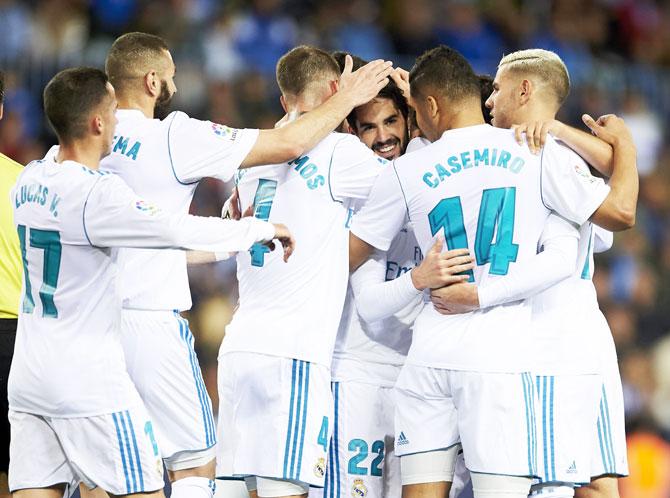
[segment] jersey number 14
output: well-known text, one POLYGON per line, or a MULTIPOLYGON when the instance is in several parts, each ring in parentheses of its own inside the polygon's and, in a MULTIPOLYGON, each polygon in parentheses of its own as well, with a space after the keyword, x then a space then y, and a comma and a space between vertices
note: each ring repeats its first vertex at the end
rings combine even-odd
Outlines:
MULTIPOLYGON (((513 242, 515 215, 516 187, 485 189, 482 194, 477 226, 474 249, 477 265, 482 265, 490 263, 489 273, 496 275, 507 275, 510 262, 515 262, 518 254, 518 245, 513 242)), ((463 211, 460 197, 453 197, 440 200, 428 215, 431 232, 434 237, 442 229, 449 250, 469 247, 464 221, 463 211)), ((474 281, 473 271, 469 269, 470 282, 474 281)))

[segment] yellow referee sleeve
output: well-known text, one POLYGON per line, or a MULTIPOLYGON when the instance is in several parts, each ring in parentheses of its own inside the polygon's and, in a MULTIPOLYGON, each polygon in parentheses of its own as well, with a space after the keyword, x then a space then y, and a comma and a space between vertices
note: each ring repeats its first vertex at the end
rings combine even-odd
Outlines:
POLYGON ((13 207, 10 200, 10 192, 23 168, 24 167, 0 153, 0 318, 17 318, 21 291, 22 277, 22 263, 19 243, 16 228, 13 222, 13 207))

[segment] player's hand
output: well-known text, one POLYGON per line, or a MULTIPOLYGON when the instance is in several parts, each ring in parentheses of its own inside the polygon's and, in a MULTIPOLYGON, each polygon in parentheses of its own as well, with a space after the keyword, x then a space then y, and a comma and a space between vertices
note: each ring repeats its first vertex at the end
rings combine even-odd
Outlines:
POLYGON ((239 200, 239 193, 237 187, 235 187, 230 197, 226 201, 223 206, 222 211, 221 217, 225 219, 229 219, 238 220, 242 217, 241 208, 239 200))
POLYGON ((460 274, 474 267, 474 258, 470 256, 468 249, 458 249, 442 252, 444 243, 442 238, 438 238, 434 245, 432 246, 419 266, 415 267, 411 272, 412 281, 417 290, 423 290, 427 288, 437 288, 458 283, 467 281, 469 276, 460 274))
MULTIPOLYGON (((284 253, 284 260, 286 263, 293 252, 295 247, 295 240, 286 226, 282 224, 274 224, 275 230, 275 235, 273 240, 275 239, 279 241, 283 247, 284 253)), ((274 242, 270 242, 266 245, 274 250, 274 242)))
POLYGON ((555 136, 560 136, 561 129, 566 125, 557 120, 550 120, 548 121, 535 121, 511 126, 515 136, 516 141, 522 146, 525 140, 532 154, 539 154, 546 141, 547 135, 550 133, 555 136))
POLYGON ((352 73, 353 63, 351 56, 347 55, 345 59, 345 65, 339 83, 339 88, 338 93, 341 92, 347 96, 353 108, 367 103, 375 97, 378 93, 388 82, 388 78, 393 71, 392 62, 379 59, 372 61, 352 73))
POLYGON ((465 283, 461 283, 437 289, 431 290, 431 300, 436 310, 442 314, 446 314, 450 315, 470 312, 479 309, 479 303, 477 287, 475 284, 465 283))
POLYGON ((400 89, 409 106, 410 98, 410 91, 409 76, 409 72, 402 68, 397 67, 393 71, 390 76, 397 86, 400 89))
POLYGON ((581 116, 583 121, 586 124, 594 135, 613 146, 626 144, 634 147, 634 142, 630 131, 623 119, 613 114, 607 114, 602 116, 595 120, 589 114, 585 114, 581 116))

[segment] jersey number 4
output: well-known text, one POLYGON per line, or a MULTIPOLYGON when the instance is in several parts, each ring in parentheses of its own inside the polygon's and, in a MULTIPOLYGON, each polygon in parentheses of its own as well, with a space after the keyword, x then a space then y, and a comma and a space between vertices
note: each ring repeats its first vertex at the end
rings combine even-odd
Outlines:
MULTIPOLYGON (((511 262, 515 262, 518 254, 518 244, 513 243, 515 213, 516 187, 508 187, 483 190, 479 213, 474 248, 477 265, 490 264, 489 274, 506 275, 511 262)), ((468 242, 460 196, 442 199, 432 210, 428 215, 432 235, 436 235, 440 230, 444 230, 444 234, 448 249, 468 248, 468 242)), ((474 281, 473 271, 469 270, 470 281, 474 281)))
MULTIPOLYGON (((55 231, 29 228, 29 243, 32 248, 40 249, 44 251, 42 284, 38 293, 43 307, 42 316, 47 317, 58 318, 58 312, 54 302, 54 294, 57 286, 61 260, 61 253, 62 249, 59 232, 55 231)), ((18 224, 17 229, 21 249, 24 273, 25 287, 25 293, 22 305, 22 312, 30 314, 34 309, 34 302, 29 274, 26 238, 26 227, 18 224)))
MULTIPOLYGON (((276 191, 277 181, 265 179, 260 179, 258 185, 254 198, 253 204, 254 208, 254 216, 266 222, 269 218, 273 201, 276 191)), ((264 257, 267 252, 270 252, 270 248, 263 244, 259 243, 255 243, 250 250, 252 266, 260 267, 264 266, 264 257)))

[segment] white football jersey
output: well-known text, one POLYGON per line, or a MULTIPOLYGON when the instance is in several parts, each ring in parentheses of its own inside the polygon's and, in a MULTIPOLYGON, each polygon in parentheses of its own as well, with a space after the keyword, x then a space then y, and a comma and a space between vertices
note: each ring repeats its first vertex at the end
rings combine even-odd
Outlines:
MULTIPOLYGON (((426 253, 440 234, 444 237, 448 249, 467 248, 476 259, 476 268, 470 272, 471 281, 480 284, 515 272, 515 263, 534 257, 541 233, 551 209, 579 226, 587 220, 607 196, 609 189, 601 180, 591 176, 586 165, 567 154, 567 150, 549 138, 540 156, 532 155, 527 148, 516 143, 510 130, 495 129, 488 124, 446 131, 435 143, 400 158, 378 178, 367 202, 353 220, 352 233, 379 249, 387 250, 392 240, 407 221, 411 222, 421 250, 426 253)), ((529 370, 531 307, 527 301, 520 301, 460 315, 445 316, 436 312, 432 306, 425 306, 417 319, 407 363, 440 368, 498 372, 517 372, 529 370)))
POLYGON ((283 262, 281 250, 270 251, 264 246, 258 245, 251 250, 237 255, 239 290, 239 306, 227 328, 220 354, 232 351, 248 351, 309 361, 330 367, 336 334, 346 292, 348 276, 348 234, 349 208, 354 200, 366 198, 375 179, 388 161, 378 157, 352 134, 332 133, 308 153, 286 164, 240 170, 238 186, 242 211, 253 204, 255 216, 276 223, 283 223, 290 229, 296 240, 295 251, 287 263, 283 262))
POLYGON ((269 224, 245 223, 233 226, 229 220, 169 214, 137 196, 117 175, 94 171, 71 160, 58 164, 52 159, 32 162, 23 170, 11 194, 24 268, 22 299, 15 349, 9 380, 9 405, 12 410, 56 417, 84 417, 116 412, 124 408, 136 393, 128 375, 119 338, 121 304, 115 283, 117 274, 116 250, 110 248, 123 246, 163 248, 183 247, 207 251, 228 251, 251 246, 269 224))
MULTIPOLYGON (((369 322, 362 319, 357 310, 358 306, 350 284, 348 289, 333 355, 332 371, 333 381, 354 381, 390 387, 394 385, 411 343, 413 324, 423 306, 423 301, 420 295, 401 310, 385 319, 369 322)), ((398 232, 387 252, 375 251, 373 258, 379 260, 372 265, 364 264, 355 271, 352 277, 357 276, 362 272, 375 272, 371 276, 376 281, 391 281, 410 271, 421 262, 423 257, 410 225, 398 232), (384 263, 383 274, 377 274, 381 267, 384 263)))
POLYGON ((590 222, 586 222, 579 227, 579 239, 577 265, 573 275, 533 297, 532 302, 533 335, 534 349, 533 354, 534 362, 533 371, 542 375, 599 373, 601 365, 595 358, 599 357, 602 343, 609 339, 610 332, 598 304, 596 292, 592 279, 594 268, 593 252, 596 227, 590 222))
MULTIPOLYGON (((258 129, 233 129, 216 123, 194 119, 182 112, 173 112, 165 120, 149 119, 140 110, 117 110, 118 122, 111 154, 102 161, 100 169, 118 174, 141 197, 160 206, 169 213, 187 213, 197 184, 202 178, 211 177, 229 181, 256 141, 258 129)), ((180 250, 149 250, 123 249, 119 255, 119 264, 122 269, 119 286, 125 308, 159 310, 187 310, 192 306, 188 282, 185 253, 180 250)))

